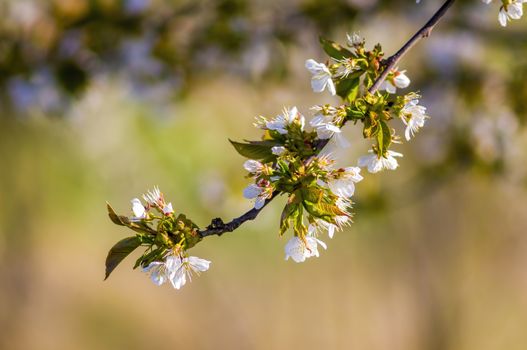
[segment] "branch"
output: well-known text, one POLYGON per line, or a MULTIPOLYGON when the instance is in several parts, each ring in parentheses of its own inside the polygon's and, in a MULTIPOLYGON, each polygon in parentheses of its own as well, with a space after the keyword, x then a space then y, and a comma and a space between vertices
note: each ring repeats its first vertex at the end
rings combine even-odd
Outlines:
POLYGON ((375 93, 390 72, 400 60, 420 39, 427 38, 431 33, 435 26, 453 4, 456 0, 447 0, 441 7, 420 30, 416 32, 408 42, 392 56, 388 58, 385 62, 386 67, 382 73, 368 91, 371 94, 375 93))
MULTIPOLYGON (((400 49, 396 53, 385 60, 385 68, 381 74, 367 92, 371 94, 376 92, 389 73, 406 53, 421 39, 428 37, 435 26, 453 4, 455 0, 447 0, 422 28, 414 34, 410 40, 400 49)), ((259 209, 253 208, 242 215, 226 223, 220 218, 213 219, 210 225, 205 229, 197 232, 202 237, 216 235, 220 236, 224 233, 233 231, 247 221, 255 219, 258 215, 280 192, 275 191, 271 197, 267 199, 263 207, 259 209)), ((319 140, 315 147, 318 154, 328 144, 329 139, 324 140, 319 140)))

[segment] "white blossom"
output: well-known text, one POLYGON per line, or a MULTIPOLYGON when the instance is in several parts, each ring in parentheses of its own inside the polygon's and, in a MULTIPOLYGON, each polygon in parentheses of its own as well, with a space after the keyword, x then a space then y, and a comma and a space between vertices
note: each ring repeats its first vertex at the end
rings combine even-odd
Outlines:
POLYGON ((161 262, 157 261, 150 263, 147 267, 143 268, 144 272, 149 274, 154 283, 159 286, 170 280, 172 285, 175 289, 179 289, 186 284, 187 276, 191 280, 192 273, 199 275, 199 273, 208 270, 211 262, 207 260, 195 257, 181 257, 180 255, 170 254, 161 262))
POLYGON ((264 169, 264 165, 260 162, 255 160, 248 160, 244 163, 243 167, 246 168, 244 169, 251 173, 259 173, 264 169))
POLYGON ((140 220, 146 218, 146 209, 138 198, 135 198, 131 200, 132 208, 132 210, 134 217, 131 219, 136 220, 140 220))
POLYGON ((328 181, 328 186, 331 191, 336 195, 340 197, 348 198, 353 196, 355 188, 355 183, 360 182, 363 178, 360 174, 361 169, 357 167, 348 167, 336 172, 336 177, 328 181))
POLYGON ((266 200, 272 196, 272 188, 260 186, 256 184, 250 184, 243 190, 243 194, 246 199, 255 199, 255 203, 254 208, 257 209, 261 209, 264 205, 266 200))
POLYGON ((163 196, 162 194, 157 186, 156 185, 152 191, 148 191, 147 193, 143 195, 143 199, 149 204, 152 206, 155 206, 162 202, 163 202, 163 196))
POLYGON ((305 67, 313 74, 311 81, 311 85, 314 92, 323 92, 327 87, 327 89, 333 97, 336 93, 336 92, 334 83, 332 79, 332 75, 328 67, 324 63, 319 63, 312 59, 308 59, 305 63, 305 67))
POLYGON ((208 270, 211 262, 207 260, 192 256, 183 258, 179 256, 172 255, 166 258, 166 262, 167 270, 170 271, 169 279, 172 285, 175 289, 179 289, 186 284, 187 278, 192 279, 192 274, 194 273, 198 275, 203 272, 208 270))
POLYGON ((284 135, 288 133, 287 127, 296 121, 300 126, 301 130, 303 130, 305 122, 304 116, 299 113, 297 107, 293 107, 289 110, 285 109, 282 115, 279 115, 274 119, 270 121, 265 121, 265 127, 270 130, 274 130, 279 132, 279 133, 284 135))
POLYGON ((369 151, 371 154, 360 157, 357 164, 361 167, 367 166, 369 173, 376 173, 384 169, 394 170, 398 167, 398 163, 395 157, 404 157, 401 153, 388 150, 386 153, 386 156, 379 156, 371 150, 369 151))
POLYGON ((271 148, 272 153, 275 155, 279 156, 286 152, 286 148, 282 146, 275 146, 271 148))
POLYGON ((413 99, 408 102, 404 106, 401 111, 401 117, 406 126, 405 133, 405 137, 408 142, 419 130, 419 129, 423 127, 428 116, 426 114, 426 107, 418 105, 419 101, 418 99, 413 99))
POLYGON ((285 246, 285 261, 292 257, 292 260, 298 263, 303 262, 308 258, 315 256, 317 257, 319 256, 318 247, 319 243, 324 249, 328 249, 327 248, 326 244, 320 240, 314 237, 308 236, 305 237, 305 241, 299 237, 295 236, 289 240, 285 246))
POLYGON ((170 278, 170 272, 165 262, 160 262, 156 261, 151 263, 147 266, 143 268, 143 272, 149 274, 151 279, 155 284, 159 286, 167 282, 170 278))
POLYGON ((507 27, 507 22, 514 19, 520 19, 523 14, 523 3, 527 2, 527 0, 509 0, 509 3, 502 5, 499 12, 498 17, 499 22, 503 27, 507 27))
POLYGON ((406 76, 405 71, 399 71, 395 68, 387 77, 382 83, 378 90, 386 90, 387 92, 392 94, 396 93, 397 88, 404 88, 408 87, 410 83, 410 79, 406 76))
POLYGON ((329 139, 334 136, 335 140, 340 147, 346 148, 350 146, 350 145, 346 138, 342 134, 342 130, 337 126, 333 124, 333 118, 330 116, 326 116, 321 114, 317 114, 310 122, 310 125, 316 130, 318 139, 329 139))
POLYGON ((347 33, 346 34, 347 39, 349 47, 350 46, 357 46, 363 43, 363 39, 359 34, 354 32, 351 35, 347 33))
POLYGON ((174 211, 172 205, 172 203, 169 203, 165 205, 162 209, 163 214, 165 215, 169 215, 173 213, 174 211))

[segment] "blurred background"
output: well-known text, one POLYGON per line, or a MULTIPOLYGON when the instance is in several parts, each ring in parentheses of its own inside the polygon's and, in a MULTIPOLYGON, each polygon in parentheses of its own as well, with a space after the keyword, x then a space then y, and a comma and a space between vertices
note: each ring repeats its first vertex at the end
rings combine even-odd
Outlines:
MULTIPOLYGON (((430 17, 443 1, 335 0, 248 1, 244 0, 0 0, 0 349, 390 349, 527 349, 527 137, 525 127, 527 116, 527 18, 512 22, 506 29, 498 26, 498 3, 486 7, 480 0, 458 1, 428 40, 421 42, 401 63, 432 117, 413 142, 393 148, 404 153, 398 171, 369 175, 356 188, 354 225, 327 242, 329 250, 301 265, 283 259, 283 246, 289 237, 278 238, 279 217, 285 198, 278 198, 255 220, 222 237, 206 238, 191 254, 212 260, 211 269, 179 291, 153 285, 144 273, 131 270, 135 256, 129 257, 104 283, 104 260, 110 247, 130 232, 109 222, 104 201, 109 201, 121 214, 129 213, 129 200, 158 184, 178 212, 183 212, 203 226, 219 215, 227 220, 251 208, 240 192, 250 182, 244 178, 243 162, 226 140, 258 139, 260 132, 251 126, 256 115, 276 116, 284 106, 297 105, 308 117, 310 105, 339 102, 326 94, 314 94, 309 87, 310 74, 303 67, 306 58, 327 59, 318 45, 318 35, 344 43, 346 32, 359 31, 370 48, 379 41, 390 56, 430 17)), ((370 148, 357 127, 345 127, 353 147, 339 155, 342 165, 351 165, 370 148)))

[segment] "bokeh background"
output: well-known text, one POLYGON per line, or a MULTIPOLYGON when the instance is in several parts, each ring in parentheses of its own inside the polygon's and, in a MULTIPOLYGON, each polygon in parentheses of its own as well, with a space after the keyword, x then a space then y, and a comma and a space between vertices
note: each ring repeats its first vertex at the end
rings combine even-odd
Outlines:
MULTIPOLYGON (((122 213, 129 212, 129 200, 158 184, 179 212, 183 212, 205 227, 213 217, 231 218, 251 208, 240 192, 248 183, 241 166, 244 161, 226 141, 260 137, 251 124, 256 115, 274 116, 285 106, 297 105, 307 116, 311 105, 339 102, 325 94, 314 94, 309 88, 309 73, 302 67, 306 58, 326 59, 317 43, 318 35, 343 42, 346 32, 359 31, 370 46, 380 41, 389 56, 439 7, 442 1, 334 0, 248 1, 242 0, 0 0, 0 349, 396 349, 527 349, 527 139, 525 124, 527 117, 527 18, 512 23, 504 30, 497 22, 498 3, 488 7, 478 0, 457 2, 429 39, 420 43, 401 63, 433 117, 413 142, 395 147, 405 154, 398 171, 366 176, 356 189, 354 225, 331 240, 320 258, 298 264, 282 259, 286 238, 278 238, 279 215, 285 198, 274 200, 257 219, 232 233, 205 239, 191 253, 213 261, 211 269, 179 291, 153 285, 143 273, 132 270, 133 257, 128 258, 104 283, 104 260, 109 247, 130 232, 111 223, 106 215, 105 200, 122 213)), ((338 159, 351 166, 369 147, 358 128, 345 127, 353 146, 338 159)))

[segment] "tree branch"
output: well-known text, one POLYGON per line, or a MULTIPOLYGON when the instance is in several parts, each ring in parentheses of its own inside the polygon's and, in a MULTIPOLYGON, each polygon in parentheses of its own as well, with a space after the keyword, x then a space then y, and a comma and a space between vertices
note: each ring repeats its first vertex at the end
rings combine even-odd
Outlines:
MULTIPOLYGON (((385 68, 381 74, 367 92, 372 94, 376 92, 389 73, 406 53, 421 39, 428 37, 433 29, 439 21, 456 0, 447 0, 421 29, 415 33, 409 41, 400 49, 396 53, 385 60, 385 68)), ((213 219, 210 225, 205 229, 197 232, 202 237, 216 235, 220 236, 224 233, 233 231, 247 221, 255 219, 258 215, 280 192, 276 190, 269 199, 267 199, 263 207, 259 209, 254 208, 226 223, 220 218, 213 219)), ((329 139, 324 140, 319 140, 315 147, 318 154, 328 144, 329 139)))
POLYGON ((385 61, 385 69, 368 91, 371 94, 375 93, 390 72, 407 52, 420 40, 429 36, 436 25, 439 21, 453 4, 456 0, 447 0, 422 28, 414 34, 410 40, 399 50, 385 61))

